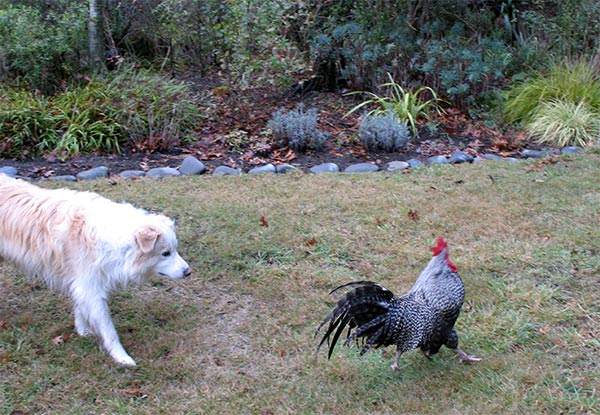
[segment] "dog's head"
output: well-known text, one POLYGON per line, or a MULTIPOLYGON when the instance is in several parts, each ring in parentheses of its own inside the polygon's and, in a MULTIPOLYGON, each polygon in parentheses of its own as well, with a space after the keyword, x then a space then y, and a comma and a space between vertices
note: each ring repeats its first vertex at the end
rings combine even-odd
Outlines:
POLYGON ((140 252, 140 259, 144 264, 147 274, 154 274, 171 279, 180 279, 191 275, 191 268, 183 258, 177 253, 177 241, 175 233, 174 224, 170 219, 161 216, 157 216, 155 221, 140 228, 135 233, 135 242, 140 252))

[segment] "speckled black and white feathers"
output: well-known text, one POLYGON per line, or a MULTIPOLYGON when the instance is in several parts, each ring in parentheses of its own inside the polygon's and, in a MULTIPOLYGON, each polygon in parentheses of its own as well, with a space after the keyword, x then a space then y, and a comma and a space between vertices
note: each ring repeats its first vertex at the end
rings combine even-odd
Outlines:
POLYGON ((450 261, 446 242, 440 237, 436 246, 432 248, 433 257, 417 279, 410 291, 400 297, 376 283, 369 281, 352 282, 335 288, 330 295, 340 290, 349 289, 340 299, 332 311, 321 324, 318 330, 329 323, 319 346, 328 343, 330 357, 340 337, 347 327, 345 345, 359 339, 363 341, 362 354, 372 348, 397 345, 397 357, 393 368, 397 368, 397 361, 402 353, 419 348, 428 356, 437 353, 442 345, 455 349, 464 360, 478 359, 465 354, 458 348, 458 336, 454 327, 464 301, 465 293, 463 283, 454 264, 450 261))

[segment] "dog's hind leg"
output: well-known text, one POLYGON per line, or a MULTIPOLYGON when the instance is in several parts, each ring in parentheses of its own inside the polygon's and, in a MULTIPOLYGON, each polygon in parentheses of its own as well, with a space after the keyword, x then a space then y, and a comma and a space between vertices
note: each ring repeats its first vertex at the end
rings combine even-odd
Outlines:
MULTIPOLYGON (((135 362, 126 352, 121 343, 111 318, 106 295, 102 292, 90 290, 90 287, 72 287, 72 293, 74 302, 75 326, 80 335, 80 330, 85 334, 91 333, 99 337, 103 346, 115 361, 123 365, 132 366, 136 366, 135 362)), ((98 286, 93 288, 98 290, 98 286)))

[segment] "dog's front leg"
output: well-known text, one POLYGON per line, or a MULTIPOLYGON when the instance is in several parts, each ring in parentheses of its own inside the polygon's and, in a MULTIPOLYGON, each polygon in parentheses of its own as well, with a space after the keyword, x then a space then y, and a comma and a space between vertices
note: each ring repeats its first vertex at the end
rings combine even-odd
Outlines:
POLYGON ((91 332, 100 338, 103 346, 115 361, 123 365, 132 366, 136 366, 135 362, 126 352, 121 343, 111 318, 106 295, 98 292, 98 287, 94 287, 90 291, 90 287, 75 287, 72 290, 74 305, 75 323, 78 333, 84 335, 91 332))

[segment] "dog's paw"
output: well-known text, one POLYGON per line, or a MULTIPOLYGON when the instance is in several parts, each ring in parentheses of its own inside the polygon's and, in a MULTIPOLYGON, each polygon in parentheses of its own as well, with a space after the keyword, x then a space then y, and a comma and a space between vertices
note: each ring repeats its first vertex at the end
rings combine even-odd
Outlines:
POLYGON ((118 357, 113 356, 113 359, 118 363, 121 365, 126 366, 132 366, 130 367, 136 366, 136 362, 129 356, 128 355, 124 356, 118 357))

